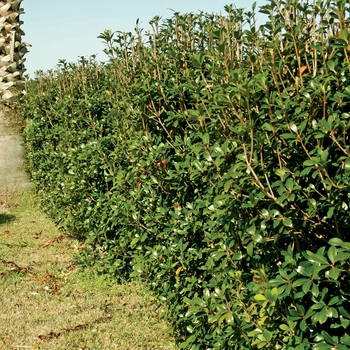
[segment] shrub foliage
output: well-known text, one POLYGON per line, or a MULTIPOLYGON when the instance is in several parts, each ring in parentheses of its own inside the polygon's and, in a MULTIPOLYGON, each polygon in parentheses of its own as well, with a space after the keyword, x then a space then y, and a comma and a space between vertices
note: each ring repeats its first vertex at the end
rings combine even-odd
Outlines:
POLYGON ((350 4, 345 0, 317 0, 312 3, 293 0, 271 1, 258 10, 269 17, 261 27, 256 24, 255 5, 250 13, 227 5, 225 15, 174 13, 172 18, 164 20, 156 17, 150 22, 152 29, 145 34, 137 25, 134 34, 106 31, 99 36, 105 41, 109 62, 103 65, 90 58, 71 65, 62 60, 57 70, 39 74, 27 84, 28 93, 21 103, 21 113, 27 124, 25 133, 29 167, 38 190, 42 194, 47 211, 68 231, 84 239, 97 249, 90 252, 90 258, 120 278, 141 277, 154 289, 171 322, 180 349, 346 349, 350 346, 349 263, 350 254, 349 231, 350 227, 349 208, 350 152, 348 131, 350 116, 350 4))

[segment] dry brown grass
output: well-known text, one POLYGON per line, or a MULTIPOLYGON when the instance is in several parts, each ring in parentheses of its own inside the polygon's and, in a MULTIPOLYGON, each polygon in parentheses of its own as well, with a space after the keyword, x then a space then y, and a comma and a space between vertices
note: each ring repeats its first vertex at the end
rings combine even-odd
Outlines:
POLYGON ((0 350, 9 349, 40 349, 44 350, 77 349, 174 349, 173 343, 168 335, 166 323, 161 320, 161 313, 155 309, 153 296, 140 284, 135 282, 123 285, 117 285, 107 281, 103 276, 98 276, 91 270, 82 271, 76 265, 73 257, 75 252, 82 248, 78 242, 63 236, 52 223, 40 210, 34 195, 26 192, 20 199, 2 198, 2 206, 0 210, 0 283, 1 287, 0 300, 1 309, 0 316, 0 350), (17 199, 18 205, 13 204, 17 199))

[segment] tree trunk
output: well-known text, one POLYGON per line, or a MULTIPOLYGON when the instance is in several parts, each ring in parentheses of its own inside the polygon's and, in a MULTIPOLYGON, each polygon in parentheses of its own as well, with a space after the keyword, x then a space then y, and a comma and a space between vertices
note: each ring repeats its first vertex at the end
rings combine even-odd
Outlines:
POLYGON ((28 51, 26 46, 31 46, 27 43, 22 43, 21 38, 24 33, 20 28, 23 23, 20 19, 20 14, 24 13, 23 9, 20 6, 22 0, 4 0, 0 2, 0 100, 7 100, 14 96, 15 92, 14 88, 16 87, 17 92, 21 92, 24 93, 24 86, 22 78, 25 71, 24 64, 25 59, 23 57, 28 51))

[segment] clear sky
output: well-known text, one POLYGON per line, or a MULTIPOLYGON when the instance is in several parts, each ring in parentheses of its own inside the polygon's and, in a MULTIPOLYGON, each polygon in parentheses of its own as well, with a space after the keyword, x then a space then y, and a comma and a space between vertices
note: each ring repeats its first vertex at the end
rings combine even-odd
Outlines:
MULTIPOLYGON (((224 12, 224 6, 233 2, 230 0, 122 0, 23 0, 21 6, 25 12, 20 19, 25 22, 21 27, 26 34, 21 40, 31 43, 30 52, 25 55, 26 60, 25 65, 27 69, 26 73, 33 77, 36 70, 47 70, 55 68, 60 59, 65 59, 69 62, 76 62, 80 56, 88 57, 96 53, 98 61, 104 61, 108 58, 103 52, 104 46, 101 39, 96 37, 106 29, 125 31, 132 31, 138 18, 140 28, 149 29, 148 23, 154 16, 159 15, 165 18, 170 18, 173 14, 172 10, 183 13, 188 12, 196 13, 200 11, 215 13, 224 12)), ((235 0, 236 7, 250 10, 254 0, 235 0)), ((265 4, 267 0, 257 0, 257 7, 265 4)))

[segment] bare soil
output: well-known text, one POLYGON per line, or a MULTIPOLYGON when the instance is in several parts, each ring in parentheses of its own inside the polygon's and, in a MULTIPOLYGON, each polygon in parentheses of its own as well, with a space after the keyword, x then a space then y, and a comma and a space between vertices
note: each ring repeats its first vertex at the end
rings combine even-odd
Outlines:
MULTIPOLYGON (((19 193, 26 189, 30 188, 30 178, 26 170, 25 165, 23 141, 21 135, 21 129, 22 125, 18 119, 14 109, 4 104, 0 104, 0 196, 5 198, 10 197, 15 193, 19 193)), ((1 207, 2 203, 0 203, 0 209, 1 207)))

